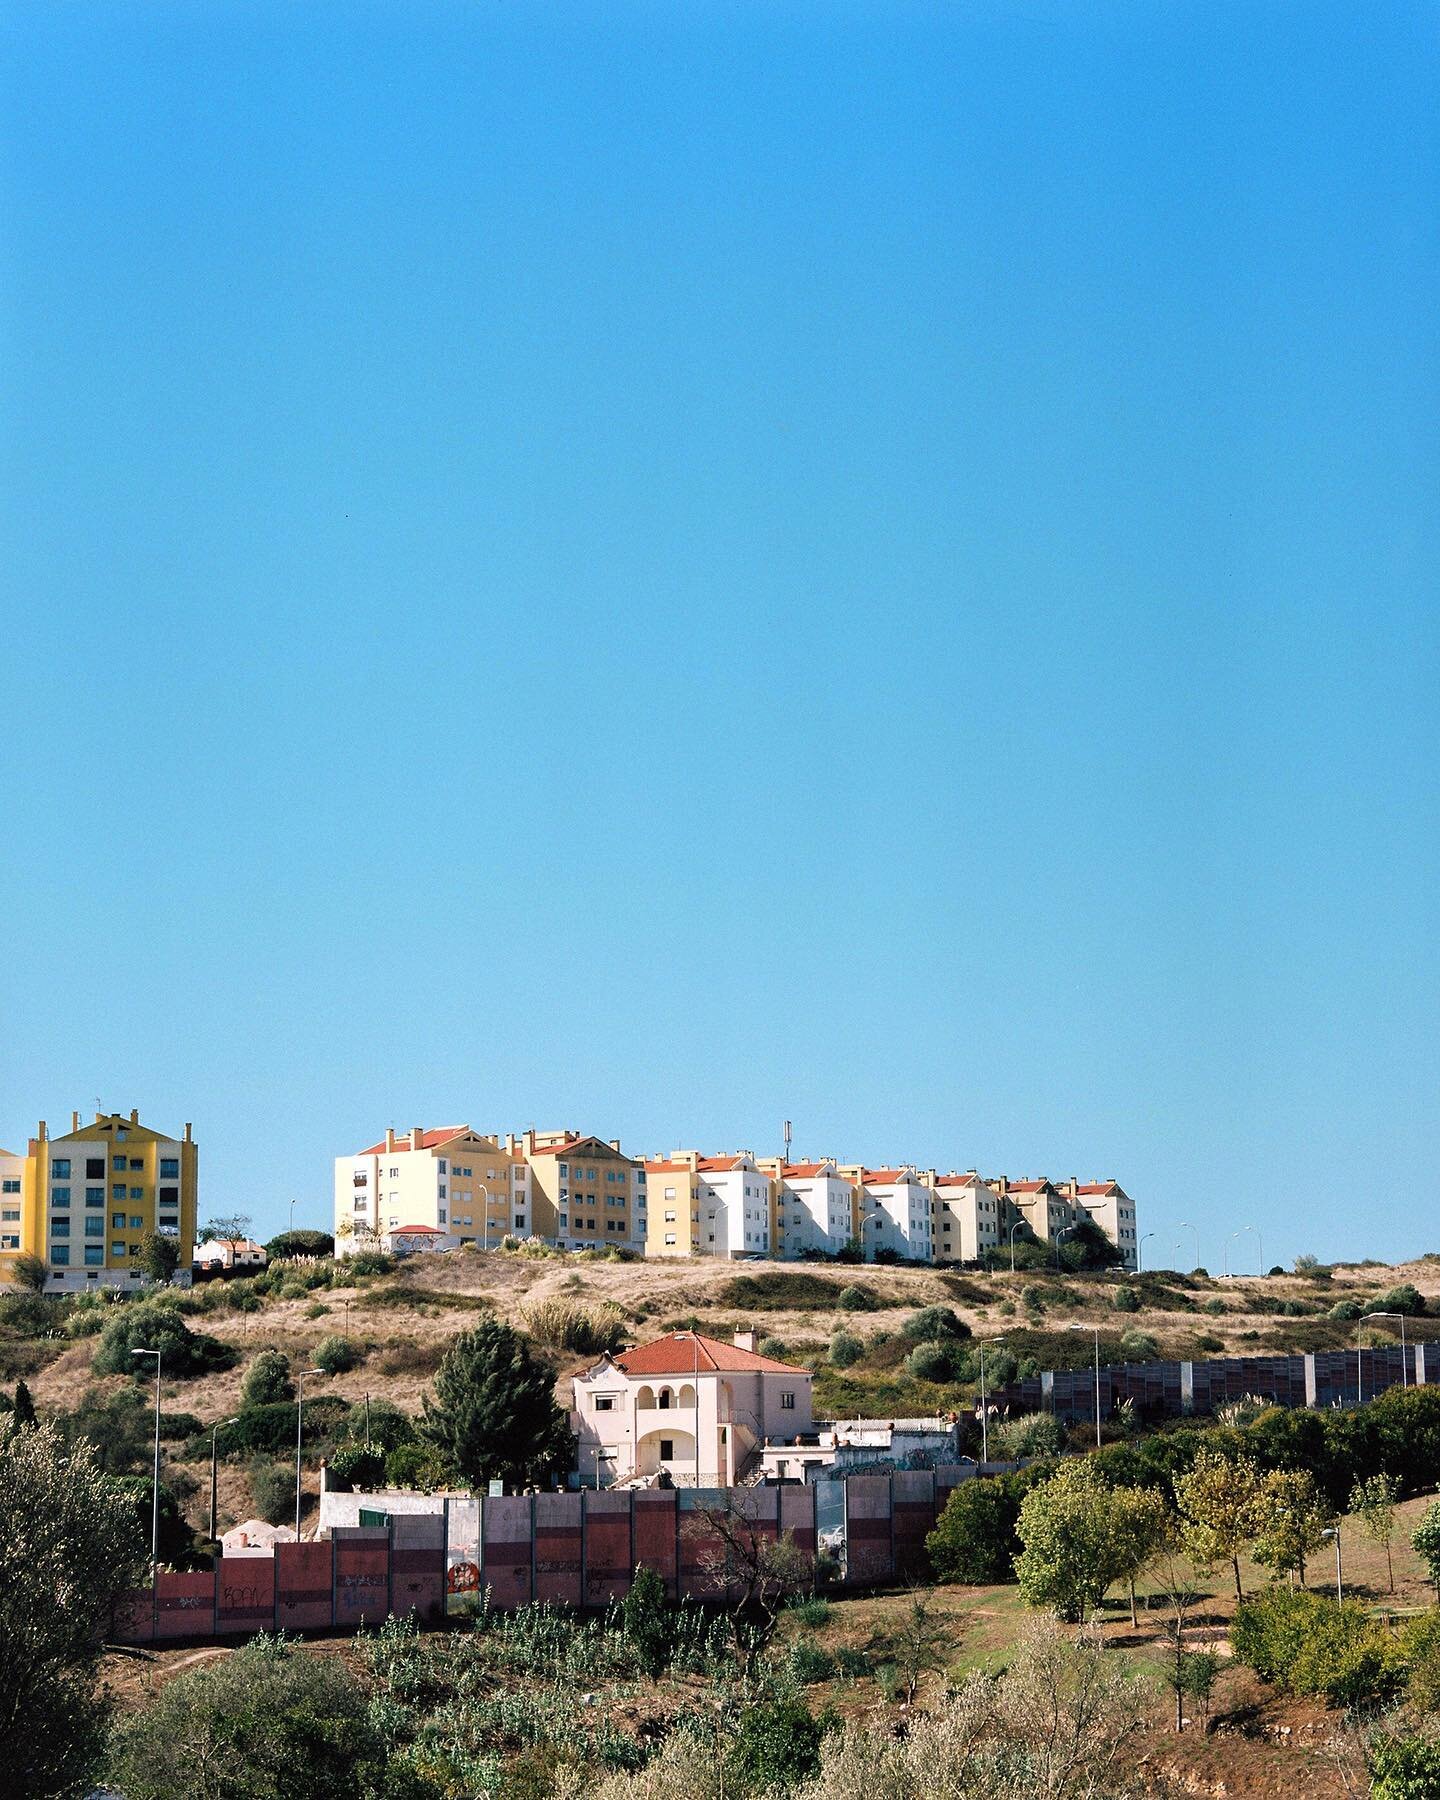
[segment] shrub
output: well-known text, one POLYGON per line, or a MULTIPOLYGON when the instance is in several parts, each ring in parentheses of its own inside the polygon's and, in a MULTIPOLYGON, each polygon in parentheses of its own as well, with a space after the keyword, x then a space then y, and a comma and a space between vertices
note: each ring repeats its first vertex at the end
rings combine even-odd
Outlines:
POLYGON ((841 1287, 835 1303, 840 1309, 851 1312, 876 1310, 877 1302, 873 1294, 863 1286, 852 1284, 841 1287))
POLYGON ((1356 1300, 1347 1298, 1338 1301, 1329 1309, 1328 1317, 1334 1320, 1348 1322, 1359 1319, 1366 1309, 1356 1300))
POLYGON ((1440 1592, 1440 1499, 1431 1502, 1412 1532, 1411 1539, 1412 1547, 1426 1564, 1428 1577, 1440 1592))
POLYGON ((1379 1735, 1372 1745, 1369 1768, 1372 1779, 1371 1800, 1430 1800, 1440 1792, 1440 1743, 1432 1737, 1413 1735, 1396 1736, 1379 1735))
POLYGON ((356 1253, 347 1260, 345 1266, 348 1273, 356 1277, 381 1275, 391 1273, 396 1266, 395 1259, 387 1254, 374 1250, 364 1250, 356 1253))
POLYGON ((1406 1693, 1410 1704, 1419 1711, 1430 1713, 1440 1711, 1440 1611, 1433 1609, 1408 1621, 1400 1632, 1401 1654, 1408 1670, 1406 1693))
POLYGON ((971 1337, 971 1330, 949 1306, 934 1305, 919 1310, 908 1317, 900 1328, 904 1336, 917 1341, 948 1339, 962 1340, 971 1337))
POLYGON ((838 1330, 832 1337, 829 1348, 829 1360, 836 1367, 843 1370, 851 1367, 860 1359, 864 1352, 864 1346, 859 1338, 843 1330, 838 1330))
POLYGON ((953 1489, 934 1530, 927 1536, 926 1547, 935 1576, 941 1581, 980 1585, 1014 1580, 1013 1557, 1020 1547, 1016 1532, 1021 1502, 1030 1487, 1053 1471, 1053 1465, 1038 1463, 1014 1474, 964 1480, 953 1489))
POLYGON ((314 1353, 315 1364, 328 1375, 333 1376, 344 1373, 357 1366, 363 1359, 363 1353, 349 1338, 333 1333, 321 1340, 314 1353))
POLYGON ((937 1383, 947 1382, 961 1379, 969 1364, 969 1356, 957 1342, 936 1340, 919 1344, 910 1352, 905 1361, 906 1370, 917 1379, 937 1383))
POLYGON ((824 1627, 829 1621, 832 1611, 831 1603, 822 1596, 801 1596, 792 1601, 788 1609, 791 1614, 807 1627, 817 1629, 824 1627))
POLYGON ((1216 1296, 1204 1302, 1203 1310, 1208 1314, 1214 1316, 1220 1316, 1225 1314, 1229 1311, 1224 1300, 1216 1296))
POLYGON ((295 1486, 293 1466, 257 1456, 248 1466, 247 1475, 257 1516, 274 1525, 282 1524, 293 1520, 295 1486))
POLYGON ((626 1337, 624 1314, 619 1306, 611 1302, 591 1302, 552 1297, 537 1302, 526 1308, 522 1316, 529 1336, 536 1342, 550 1348, 581 1354, 612 1354, 622 1347, 626 1337))
POLYGON ((774 1336, 768 1336, 760 1340, 758 1347, 759 1354, 778 1361, 785 1359, 788 1353, 788 1348, 784 1340, 774 1336))
POLYGON ((379 1487, 385 1481, 386 1467, 386 1454, 381 1448, 368 1448, 361 1442, 349 1442, 337 1448, 328 1460, 328 1473, 338 1488, 363 1491, 379 1487))
POLYGON ((334 1237, 324 1231, 309 1229, 297 1229, 284 1232, 268 1241, 264 1247, 271 1262, 291 1258, 306 1257, 327 1259, 333 1257, 335 1249, 334 1237))
POLYGON ((830 1654, 810 1637, 798 1636, 790 1643, 786 1659, 789 1672, 798 1683, 807 1685, 830 1680, 834 1674, 834 1662, 830 1654))
POLYGON ((388 1486, 399 1488, 411 1488, 423 1491, 431 1491, 446 1484, 448 1473, 443 1459, 435 1448, 419 1443, 408 1443, 399 1446, 389 1452, 385 1460, 385 1479, 388 1486))
POLYGON ((296 1397, 289 1357, 282 1352, 266 1350, 259 1353, 251 1362, 245 1374, 241 1388, 241 1408, 268 1405, 292 1400, 296 1397))
POLYGON ((1111 1305, 1115 1311, 1125 1313, 1137 1313, 1141 1307, 1140 1296, 1133 1287, 1121 1286, 1116 1288, 1111 1298, 1111 1305))
POLYGON ((1394 1697, 1401 1683, 1403 1664, 1399 1641, 1352 1600, 1340 1603, 1317 1594, 1275 1586, 1237 1608, 1230 1633, 1234 1657, 1287 1692, 1322 1697, 1328 1704, 1348 1707, 1378 1705, 1394 1697))
POLYGON ((720 1290, 719 1301, 726 1306, 746 1311, 805 1310, 843 1304, 839 1296, 845 1291, 835 1281, 808 1272, 796 1270, 776 1270, 758 1274, 734 1277, 720 1290))
POLYGON ((1410 1283, 1402 1283, 1378 1295, 1368 1311, 1398 1313, 1410 1316, 1423 1316, 1426 1310, 1425 1301, 1415 1286, 1410 1283))
POLYGON ((64 1302, 32 1291, 23 1291, 0 1296, 0 1327, 21 1337, 34 1338, 51 1335, 63 1326, 64 1302))
POLYGON ((989 1435, 992 1454, 999 1460, 1018 1460, 1029 1457, 1058 1455, 1065 1445, 1064 1429, 1052 1414, 1034 1413, 1005 1420, 991 1426, 989 1435))
POLYGON ((105 1325, 92 1363, 96 1372, 139 1375, 154 1374, 153 1358, 133 1355, 135 1349, 160 1350, 163 1375, 168 1378, 183 1378, 232 1367, 239 1357, 231 1347, 209 1335, 191 1332, 174 1306, 146 1300, 115 1308, 115 1315, 105 1325))
POLYGON ((746 1707, 733 1734, 731 1756, 738 1776, 753 1792, 762 1793, 774 1789, 789 1790, 818 1772, 820 1741, 831 1720, 823 1715, 817 1719, 800 1699, 767 1700, 746 1707))
POLYGON ((1137 1362, 1156 1360, 1159 1356, 1158 1344, 1152 1336, 1136 1330, 1126 1332, 1121 1338, 1119 1347, 1122 1355, 1126 1361, 1137 1362))

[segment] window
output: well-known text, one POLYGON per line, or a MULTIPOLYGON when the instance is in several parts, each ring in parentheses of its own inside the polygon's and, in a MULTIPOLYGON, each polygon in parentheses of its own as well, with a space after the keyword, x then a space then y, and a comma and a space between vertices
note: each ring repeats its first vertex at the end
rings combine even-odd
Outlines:
POLYGON ((127 1167, 127 1158, 122 1155, 114 1155, 112 1166, 115 1171, 125 1171, 127 1167))
POLYGON ((91 1180, 103 1180, 106 1172, 105 1167, 105 1159, 102 1157, 86 1158, 86 1179, 91 1180))
POLYGON ((63 1237, 68 1238, 70 1234, 70 1221, 68 1216, 56 1216, 50 1222, 50 1233, 52 1237, 63 1237))
POLYGON ((569 1171, 568 1164, 562 1162, 558 1166, 558 1173, 561 1178, 568 1178, 569 1171))
POLYGON ((52 1246, 50 1258, 52 1265, 56 1267, 67 1267, 69 1263, 69 1246, 52 1246))
POLYGON ((85 1190, 85 1203, 87 1207, 103 1207, 105 1202, 105 1195, 103 1186, 87 1186, 85 1190))
POLYGON ((162 1157, 159 1163, 159 1176, 163 1179, 179 1179, 179 1159, 162 1157))
POLYGON ((447 1221, 447 1210, 444 1206, 437 1209, 437 1215, 438 1223, 444 1225, 447 1221))
POLYGON ((158 1192, 158 1199, 160 1204, 178 1205, 179 1199, 178 1187, 161 1187, 158 1192))
POLYGON ((129 1198, 133 1201, 137 1201, 143 1199, 143 1188, 132 1186, 129 1190, 129 1198))
POLYGON ((114 1229, 124 1229, 126 1216, 123 1212, 117 1213, 111 1215, 111 1227, 114 1229))
POLYGON ((71 1189, 67 1186, 53 1188, 51 1194, 51 1205, 69 1206, 71 1197, 71 1189))
POLYGON ((676 1223, 677 1216, 675 1212, 669 1211, 664 1214, 664 1223, 668 1224, 672 1224, 676 1223))
POLYGON ((122 1241, 116 1240, 111 1242, 110 1251, 112 1258, 124 1258, 126 1254, 126 1244, 122 1241))
POLYGON ((447 1187, 446 1183, 442 1182, 438 1184, 438 1194, 439 1198, 443 1199, 447 1197, 447 1187))
POLYGON ((18 1250, 20 1243, 19 1234, 3 1233, 0 1237, 0 1250, 18 1250))
POLYGON ((446 1159, 438 1159, 438 1173, 445 1176, 448 1172, 448 1165, 446 1159))
POLYGON ((792 1392, 782 1392, 780 1399, 782 1410, 795 1410, 795 1394, 792 1392))
POLYGON ((143 1216, 138 1216, 132 1215, 130 1218, 130 1230, 140 1230, 144 1228, 145 1221, 143 1216))
POLYGON ((673 1233, 666 1233, 664 1237, 664 1242, 666 1246, 673 1247, 676 1245, 676 1235, 673 1233))
POLYGON ((599 1412, 609 1412, 614 1410, 614 1396, 605 1395, 594 1397, 594 1411, 599 1412))
POLYGON ((398 1177, 399 1171, 398 1167, 391 1167, 389 1170, 389 1177, 393 1179, 398 1177))
POLYGON ((672 1201, 676 1199, 676 1189, 672 1186, 667 1186, 664 1190, 664 1199, 668 1201, 672 1201))
POLYGON ((71 1172, 71 1163, 69 1159, 57 1158, 52 1161, 52 1177, 64 1180, 69 1179, 71 1172))
POLYGON ((674 1459, 674 1440, 662 1439, 659 1445, 659 1455, 661 1461, 669 1461, 674 1459))
POLYGON ((124 1200, 127 1196, 127 1189, 126 1184, 122 1183, 112 1184, 111 1193, 112 1199, 119 1200, 124 1200))
POLYGON ((0 1222, 9 1223, 18 1223, 20 1219, 20 1210, 16 1208, 8 1208, 0 1209, 0 1222))
POLYGON ((84 1250, 84 1264, 90 1267, 103 1266, 104 1260, 104 1245, 85 1245, 84 1250))
POLYGON ((517 1215, 514 1222, 516 1229, 521 1230, 525 1229, 525 1218, 521 1215, 517 1215))
POLYGON ((8 1178, 0 1182, 0 1191, 9 1194, 18 1194, 22 1188, 19 1179, 8 1178))
POLYGON ((171 1214, 161 1214, 158 1220, 158 1226, 161 1231, 174 1232, 178 1231, 178 1216, 171 1214))

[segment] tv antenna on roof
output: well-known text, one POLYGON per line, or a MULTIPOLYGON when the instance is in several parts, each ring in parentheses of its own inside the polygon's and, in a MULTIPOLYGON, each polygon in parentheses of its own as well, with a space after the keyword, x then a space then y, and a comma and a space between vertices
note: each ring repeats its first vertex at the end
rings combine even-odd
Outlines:
POLYGON ((782 1162, 789 1164, 792 1139, 791 1121, 787 1119, 783 1123, 783 1143, 782 1162))

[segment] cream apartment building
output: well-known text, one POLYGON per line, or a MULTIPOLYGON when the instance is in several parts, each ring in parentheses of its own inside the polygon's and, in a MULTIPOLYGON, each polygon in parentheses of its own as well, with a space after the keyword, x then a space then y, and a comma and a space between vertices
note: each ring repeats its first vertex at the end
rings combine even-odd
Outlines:
POLYGON ((736 1332, 733 1344, 685 1330, 601 1360, 573 1381, 572 1425, 576 1433, 579 1475, 583 1486, 603 1486, 664 1474, 677 1486, 732 1486, 756 1464, 766 1445, 813 1433, 810 1372, 758 1354, 754 1331, 736 1332))
POLYGON ((810 1251, 834 1254, 859 1238, 860 1211, 858 1186, 846 1177, 833 1159, 796 1164, 776 1159, 761 1159, 758 1166, 775 1184, 775 1255, 792 1260, 810 1251))
POLYGON ((570 1248, 602 1248, 616 1246, 642 1252, 647 1242, 648 1195, 646 1166, 621 1152, 618 1140, 605 1140, 573 1132, 537 1133, 532 1130, 506 1141, 527 1165, 533 1204, 531 1231, 535 1235, 570 1248))
POLYGON ((848 1167, 839 1170, 858 1197, 859 1213, 857 1236, 866 1260, 873 1260, 880 1250, 892 1251, 900 1260, 933 1261, 932 1228, 934 1208, 933 1173, 927 1178, 912 1167, 880 1169, 848 1167))
POLYGON ((962 1174, 954 1172, 933 1177, 935 1209, 932 1238, 933 1253, 935 1262, 979 1262, 988 1251, 1001 1247, 1005 1207, 996 1189, 972 1171, 962 1174))
POLYGON ((769 1257, 773 1239, 773 1182, 748 1153, 706 1157, 695 1151, 676 1150, 667 1157, 647 1160, 644 1166, 648 1199, 648 1225, 645 1254, 662 1257, 711 1256, 734 1259, 769 1257))
POLYGON ((345 1257, 364 1247, 378 1247, 395 1230, 418 1225, 453 1236, 458 1241, 496 1244, 507 1234, 529 1235, 531 1214, 529 1172, 525 1160, 494 1138, 464 1125, 427 1130, 419 1126, 402 1135, 387 1129, 384 1139, 351 1156, 337 1158, 334 1167, 334 1227, 337 1255, 345 1257))

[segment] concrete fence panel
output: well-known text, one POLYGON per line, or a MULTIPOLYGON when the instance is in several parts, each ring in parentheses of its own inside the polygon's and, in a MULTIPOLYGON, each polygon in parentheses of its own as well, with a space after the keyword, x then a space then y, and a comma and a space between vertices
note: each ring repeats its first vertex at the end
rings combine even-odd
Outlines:
POLYGON ((579 1493, 568 1494, 539 1494, 534 1497, 534 1593, 537 1600, 575 1606, 583 1604, 583 1511, 585 1496, 579 1493))

